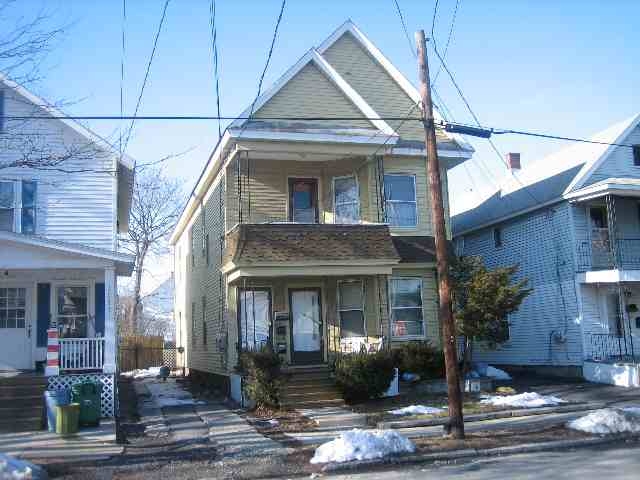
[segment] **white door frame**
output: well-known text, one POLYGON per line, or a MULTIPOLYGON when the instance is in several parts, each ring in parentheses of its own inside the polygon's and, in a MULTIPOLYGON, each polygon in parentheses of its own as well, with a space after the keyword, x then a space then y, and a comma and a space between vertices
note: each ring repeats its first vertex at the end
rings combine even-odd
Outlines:
MULTIPOLYGON (((34 283, 30 281, 20 280, 15 279, 9 280, 0 279, 0 288, 25 288, 25 330, 30 331, 30 339, 29 360, 28 359, 29 369, 35 369, 37 330, 37 301, 35 293, 34 283)), ((0 334, 0 345, 2 345, 3 338, 0 334)))

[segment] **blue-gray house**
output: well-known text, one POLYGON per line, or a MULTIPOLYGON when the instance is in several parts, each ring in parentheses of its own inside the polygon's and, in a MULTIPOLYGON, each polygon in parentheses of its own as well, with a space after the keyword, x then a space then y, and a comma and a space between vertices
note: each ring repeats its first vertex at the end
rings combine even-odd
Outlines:
POLYGON ((596 143, 576 143, 521 170, 518 154, 509 154, 510 174, 501 187, 477 206, 452 218, 452 227, 458 254, 481 256, 488 267, 520 264, 519 275, 528 278, 534 291, 510 318, 510 339, 495 350, 479 344, 474 349, 474 360, 506 366, 527 367, 565 375, 581 375, 590 380, 616 384, 640 386, 638 363, 640 354, 640 114, 604 130, 592 138, 596 143))

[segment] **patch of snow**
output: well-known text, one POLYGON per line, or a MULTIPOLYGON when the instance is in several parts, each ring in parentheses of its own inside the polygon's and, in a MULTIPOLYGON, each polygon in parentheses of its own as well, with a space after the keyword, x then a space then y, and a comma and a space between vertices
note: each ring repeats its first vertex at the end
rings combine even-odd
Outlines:
POLYGON ((279 421, 275 419, 269 419, 267 422, 269 425, 274 426, 274 427, 279 425, 279 421))
POLYGON ((46 479, 47 477, 46 473, 42 469, 42 468, 29 462, 11 457, 5 454, 0 453, 0 480, 27 480, 46 479))
POLYGON ((407 438, 392 430, 368 430, 354 429, 343 433, 337 438, 318 447, 315 452, 314 456, 309 462, 313 464, 335 462, 345 462, 355 460, 363 460, 374 459, 404 453, 411 453, 415 451, 415 445, 407 438))
POLYGON ((627 408, 607 408, 594 411, 584 416, 567 423, 567 427, 572 429, 590 433, 597 434, 636 433, 640 432, 640 408, 636 407, 629 407, 627 408))
POLYGON ((443 412, 443 409, 435 407, 431 407, 422 405, 412 405, 406 407, 389 411, 391 414, 400 416, 405 415, 426 415, 437 414, 443 412))
POLYGON ((511 380, 512 378, 508 373, 500 369, 490 366, 488 366, 485 375, 494 379, 499 380, 511 380))
POLYGON ((151 394, 153 401, 159 408, 176 406, 197 405, 205 404, 207 402, 201 401, 196 401, 189 392, 185 391, 176 383, 175 379, 168 379, 166 382, 154 381, 146 383, 147 388, 151 394))
POLYGON ((526 408, 531 408, 557 405, 567 402, 559 397, 542 395, 535 392, 526 392, 521 394, 501 396, 502 395, 492 395, 484 397, 481 401, 482 404, 487 404, 495 406, 515 407, 526 408))
POLYGON ((121 373, 121 375, 127 377, 135 379, 154 378, 158 377, 160 373, 160 367, 152 367, 145 369, 138 369, 121 373))

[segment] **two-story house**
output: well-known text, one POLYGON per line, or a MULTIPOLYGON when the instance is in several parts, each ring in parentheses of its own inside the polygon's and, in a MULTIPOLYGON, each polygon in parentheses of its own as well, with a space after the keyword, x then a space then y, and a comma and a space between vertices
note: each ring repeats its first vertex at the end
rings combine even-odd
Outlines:
POLYGON ((592 138, 593 143, 576 143, 521 170, 519 154, 509 154, 510 175, 500 188, 476 207, 453 217, 452 222, 458 254, 481 256, 489 267, 520 264, 519 275, 527 277, 534 291, 510 318, 510 339, 495 350, 480 346, 474 350, 474 359, 498 364, 541 369, 551 373, 578 375, 594 381, 640 386, 637 367, 640 356, 640 133, 640 114, 610 127, 592 138))
MULTIPOLYGON (((317 48, 312 48, 265 93, 227 129, 200 176, 171 239, 175 256, 175 309, 177 344, 186 350, 186 366, 191 370, 229 377, 237 365, 239 352, 271 344, 289 367, 326 365, 334 352, 427 339, 440 346, 433 233, 427 185, 423 127, 419 119, 419 94, 411 84, 351 21, 344 23, 317 48)), ((438 147, 446 189, 446 170, 470 158, 474 150, 460 137, 438 132, 438 147)))
POLYGON ((106 141, 19 85, 5 78, 0 78, 0 140, 2 147, 0 158, 0 429, 39 428, 44 388, 62 387, 90 376, 103 383, 103 415, 114 414, 114 374, 116 370, 116 279, 118 275, 131 275, 133 257, 117 252, 117 235, 127 230, 132 191, 133 162, 125 156, 121 157, 106 141), (24 371, 36 373, 18 375, 24 371))

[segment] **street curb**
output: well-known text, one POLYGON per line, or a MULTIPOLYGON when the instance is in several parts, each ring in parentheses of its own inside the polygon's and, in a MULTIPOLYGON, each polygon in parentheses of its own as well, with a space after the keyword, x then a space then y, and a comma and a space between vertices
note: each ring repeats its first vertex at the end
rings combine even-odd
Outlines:
MULTIPOLYGON (((604 403, 585 403, 581 404, 566 405, 551 407, 540 407, 536 408, 507 410, 477 414, 468 415, 464 417, 465 422, 474 422, 506 418, 533 416, 557 413, 564 413, 593 410, 605 407, 604 403)), ((392 429, 440 426, 448 423, 449 417, 437 417, 432 419, 410 420, 401 420, 378 422, 377 429, 392 429)))
POLYGON ((421 454, 412 454, 404 456, 397 456, 378 459, 326 464, 322 469, 322 472, 336 472, 352 470, 364 467, 392 464, 397 465, 442 461, 447 462, 467 458, 486 457, 538 452, 552 450, 585 447, 608 444, 632 440, 636 441, 640 440, 640 435, 636 434, 622 434, 571 440, 562 440, 483 449, 466 449, 444 452, 421 454))

